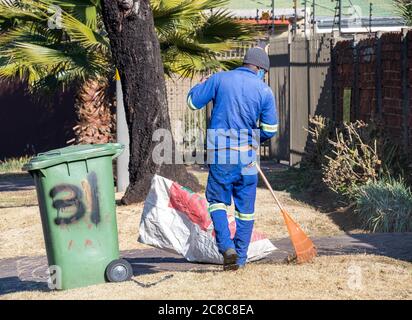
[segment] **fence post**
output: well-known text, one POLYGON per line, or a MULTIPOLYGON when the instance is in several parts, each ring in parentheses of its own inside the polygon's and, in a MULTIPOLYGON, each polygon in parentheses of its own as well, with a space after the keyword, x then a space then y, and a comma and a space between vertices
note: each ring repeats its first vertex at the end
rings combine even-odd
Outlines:
POLYGON ((330 47, 331 65, 332 83, 331 87, 332 93, 331 91, 332 97, 332 120, 335 121, 337 120, 337 98, 336 87, 338 82, 337 81, 337 74, 336 69, 337 65, 336 52, 336 41, 335 37, 331 37, 330 40, 330 47))
POLYGON ((353 40, 353 47, 354 67, 353 88, 353 99, 354 115, 355 119, 350 119, 353 120, 359 120, 360 113, 359 94, 359 71, 360 55, 358 43, 358 39, 355 34, 353 40))
MULTIPOLYGON (((289 30, 288 43, 288 62, 289 60, 288 68, 288 85, 287 83, 288 91, 288 109, 289 113, 288 118, 289 142, 288 140, 289 146, 289 156, 289 165, 292 166, 292 155, 291 151, 293 143, 293 134, 291 128, 291 124, 293 120, 292 117, 291 109, 291 105, 292 97, 291 99, 292 91, 292 74, 291 69, 292 47, 292 40, 291 33, 289 30)), ((289 28, 290 30, 290 25, 289 28)))
POLYGON ((408 61, 408 29, 404 28, 406 29, 402 29, 402 72, 401 70, 402 76, 402 115, 403 123, 402 127, 403 131, 403 143, 405 152, 407 152, 408 147, 409 143, 409 93, 408 86, 409 82, 408 61))
POLYGON ((376 113, 379 119, 382 115, 382 38, 381 40, 382 33, 377 31, 375 41, 376 46, 375 59, 376 57, 375 64, 375 75, 376 79, 375 84, 376 109, 376 113))
POLYGON ((308 125, 309 127, 309 122, 311 115, 311 89, 311 72, 310 74, 311 66, 311 57, 310 53, 311 47, 311 41, 316 41, 313 37, 313 40, 305 39, 306 55, 307 76, 307 92, 308 106, 307 104, 308 112, 308 125))

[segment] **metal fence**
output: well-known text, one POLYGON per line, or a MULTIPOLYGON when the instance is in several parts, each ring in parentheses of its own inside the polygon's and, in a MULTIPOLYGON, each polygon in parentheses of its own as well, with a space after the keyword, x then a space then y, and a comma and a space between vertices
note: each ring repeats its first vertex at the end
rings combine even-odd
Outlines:
MULTIPOLYGON (((188 108, 186 100, 190 88, 199 82, 202 76, 197 74, 194 78, 182 78, 177 75, 167 79, 166 84, 168 101, 169 113, 171 121, 172 132, 177 145, 177 151, 184 155, 192 154, 196 150, 199 143, 199 139, 205 138, 207 125, 211 114, 212 104, 205 108, 195 112, 188 108)), ((220 60, 224 60, 239 59, 243 58, 248 49, 256 45, 256 43, 246 42, 240 45, 235 49, 222 53, 218 56, 220 60)), ((263 156, 269 154, 266 147, 262 146, 261 152, 263 156)))
POLYGON ((196 148, 197 140, 201 136, 201 132, 205 133, 206 128, 207 114, 207 110, 203 109, 195 112, 189 108, 188 108, 186 100, 190 88, 200 81, 200 76, 196 76, 192 79, 175 76, 166 81, 169 111, 171 122, 172 133, 177 145, 177 152, 184 155, 193 152, 196 148))
POLYGON ((331 36, 319 36, 309 40, 298 38, 291 41, 287 38, 272 39, 270 43, 270 57, 271 61, 270 80, 270 85, 275 95, 278 108, 279 124, 279 135, 271 141, 270 156, 278 160, 288 161, 292 166, 299 163, 304 153, 308 137, 307 130, 310 116, 320 114, 331 117, 332 113, 331 47, 331 36))
POLYGON ((361 34, 343 37, 329 34, 318 35, 310 39, 296 37, 295 39, 285 38, 279 39, 273 38, 270 43, 270 55, 271 61, 270 84, 277 100, 279 119, 279 136, 271 141, 270 158, 287 161, 292 165, 298 165, 310 143, 307 130, 311 116, 322 115, 337 121, 346 121, 378 119, 391 137, 403 142, 406 151, 412 149, 411 87, 412 65, 409 61, 412 56, 412 31, 405 30, 401 32, 361 34))

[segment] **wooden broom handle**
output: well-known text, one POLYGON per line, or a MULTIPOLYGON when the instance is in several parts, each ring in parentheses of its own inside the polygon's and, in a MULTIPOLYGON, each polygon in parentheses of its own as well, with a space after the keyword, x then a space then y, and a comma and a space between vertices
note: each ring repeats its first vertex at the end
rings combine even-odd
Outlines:
POLYGON ((283 207, 279 201, 272 188, 266 177, 258 164, 256 164, 257 169, 262 178, 265 183, 267 187, 271 193, 279 208, 282 212, 284 211, 283 207))

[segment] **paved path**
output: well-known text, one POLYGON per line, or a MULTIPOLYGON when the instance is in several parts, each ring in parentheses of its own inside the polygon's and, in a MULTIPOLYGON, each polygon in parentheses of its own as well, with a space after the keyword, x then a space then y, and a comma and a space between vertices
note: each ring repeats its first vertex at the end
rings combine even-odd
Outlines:
MULTIPOLYGON (((335 237, 314 238, 313 240, 318 249, 319 255, 361 254, 365 253, 388 256, 393 258, 412 262, 412 233, 393 233, 389 234, 364 234, 346 235, 335 237)), ((47 258, 43 257, 22 257, 0 260, 0 295, 14 292, 30 290, 47 290, 47 258)), ((196 271, 200 272, 222 269, 217 265, 188 263, 183 257, 154 248, 147 249, 124 251, 120 254, 132 264, 135 276, 145 274, 165 271, 173 272, 196 271)), ((268 257, 257 263, 283 263, 294 252, 289 239, 272 241, 278 249, 268 257)))

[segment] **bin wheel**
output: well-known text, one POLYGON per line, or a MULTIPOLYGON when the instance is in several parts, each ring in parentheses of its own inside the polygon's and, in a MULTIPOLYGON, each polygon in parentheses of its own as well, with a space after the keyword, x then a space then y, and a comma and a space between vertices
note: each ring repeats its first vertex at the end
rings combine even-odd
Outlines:
POLYGON ((131 264, 128 261, 124 259, 119 259, 111 262, 107 267, 105 273, 106 277, 109 282, 121 282, 130 280, 133 275, 133 272, 131 264))

